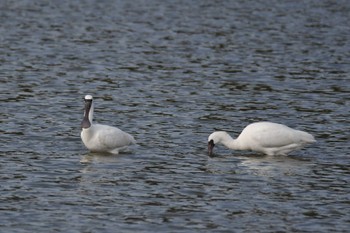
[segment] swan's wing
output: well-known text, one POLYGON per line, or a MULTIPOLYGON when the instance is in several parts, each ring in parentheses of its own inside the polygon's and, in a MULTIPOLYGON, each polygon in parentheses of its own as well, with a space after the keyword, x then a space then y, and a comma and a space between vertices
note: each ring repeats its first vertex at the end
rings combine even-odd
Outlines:
POLYGON ((295 130, 284 125, 272 123, 260 123, 262 124, 257 124, 252 127, 248 127, 242 131, 242 136, 248 138, 252 142, 261 146, 265 148, 280 147, 292 144, 302 144, 309 143, 314 141, 313 136, 303 131, 295 130))
POLYGON ((118 128, 109 126, 105 126, 102 133, 102 130, 98 135, 98 139, 100 143, 104 147, 109 150, 112 150, 117 148, 121 148, 135 143, 135 139, 129 134, 124 132, 118 128))
POLYGON ((266 148, 279 147, 285 146, 296 142, 297 141, 295 136, 292 132, 281 129, 270 129, 268 130, 261 130, 254 135, 252 137, 254 141, 258 142, 261 146, 266 148))

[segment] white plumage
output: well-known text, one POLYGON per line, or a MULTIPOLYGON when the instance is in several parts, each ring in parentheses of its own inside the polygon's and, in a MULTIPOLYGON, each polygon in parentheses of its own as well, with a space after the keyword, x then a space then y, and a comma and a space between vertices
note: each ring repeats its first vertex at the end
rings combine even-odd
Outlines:
POLYGON ((85 101, 85 106, 84 117, 81 123, 81 127, 82 129, 81 134, 81 138, 84 144, 90 151, 95 152, 107 152, 117 154, 121 151, 126 149, 130 145, 136 143, 135 139, 129 134, 123 131, 118 128, 106 125, 96 124, 93 123, 93 113, 94 109, 93 98, 91 95, 86 95, 84 99, 85 101))
POLYGON ((270 122, 256 122, 258 123, 253 123, 245 127, 237 139, 233 139, 226 131, 217 131, 211 134, 208 139, 208 151, 209 155, 212 155, 215 144, 222 144, 230 149, 237 150, 249 150, 263 153, 267 155, 286 155, 293 151, 300 149, 311 143, 316 142, 316 141, 312 135, 304 131, 296 130, 284 125, 270 122))

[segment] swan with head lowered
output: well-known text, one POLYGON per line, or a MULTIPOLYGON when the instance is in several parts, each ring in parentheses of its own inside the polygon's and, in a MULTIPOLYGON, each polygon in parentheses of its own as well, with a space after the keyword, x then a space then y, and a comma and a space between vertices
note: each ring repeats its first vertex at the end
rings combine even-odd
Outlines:
POLYGON ((125 150, 128 146, 136 143, 135 139, 129 134, 119 129, 119 128, 106 125, 98 124, 93 124, 93 118, 94 108, 93 97, 90 95, 86 95, 84 99, 85 103, 84 117, 81 123, 81 127, 82 129, 81 134, 81 138, 85 146, 92 152, 106 152, 116 154, 120 151, 125 150))
POLYGON ((262 153, 268 155, 287 155, 291 152, 302 148, 309 144, 316 142, 316 141, 312 135, 303 131, 293 129, 285 125, 269 122, 259 122, 250 124, 244 128, 238 138, 234 139, 225 131, 217 131, 212 133, 208 138, 208 152, 209 156, 213 156, 213 149, 216 144, 222 144, 228 148, 234 150, 248 150, 262 153))

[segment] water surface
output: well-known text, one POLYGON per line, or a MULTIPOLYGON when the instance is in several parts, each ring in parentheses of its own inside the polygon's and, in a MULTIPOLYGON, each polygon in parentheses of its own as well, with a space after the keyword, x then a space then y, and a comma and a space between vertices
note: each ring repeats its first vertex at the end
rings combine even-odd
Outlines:
POLYGON ((350 46, 349 5, 347 1, 310 1, 306 2, 278 1, 119 1, 81 1, 35 2, 23 0, 0 2, 1 145, 0 154, 0 231, 5 232, 235 232, 347 232, 350 226, 349 165, 349 99, 350 46), (216 157, 207 157, 207 137, 215 129, 227 130, 236 137, 246 124, 262 120, 269 120, 307 131, 315 136, 318 142, 288 157, 267 157, 248 152, 231 151, 219 146, 215 148, 216 157), (117 126, 133 135, 139 143, 127 153, 116 156, 88 153, 80 139, 80 123, 83 112, 83 97, 86 93, 93 95, 96 103, 95 118, 100 123, 117 126))

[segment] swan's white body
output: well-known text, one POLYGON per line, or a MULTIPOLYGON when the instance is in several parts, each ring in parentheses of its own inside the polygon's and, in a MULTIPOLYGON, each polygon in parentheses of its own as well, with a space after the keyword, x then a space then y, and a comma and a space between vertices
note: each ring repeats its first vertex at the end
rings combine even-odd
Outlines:
POLYGON ((218 143, 223 145, 230 149, 237 150, 249 150, 263 153, 267 155, 286 155, 295 150, 301 149, 307 145, 316 141, 312 135, 303 131, 293 129, 281 124, 269 122, 256 122, 258 123, 253 123, 245 127, 237 139, 233 139, 227 132, 221 131, 217 131, 211 134, 208 139, 208 151, 211 156, 214 145, 218 143))
POLYGON ((121 151, 126 149, 130 145, 136 143, 135 139, 129 134, 123 131, 118 128, 106 125, 97 124, 93 124, 93 116, 94 106, 92 100, 92 96, 86 94, 85 99, 85 107, 84 118, 81 125, 82 125, 81 138, 84 144, 90 151, 95 152, 106 152, 110 153, 117 154, 121 151))

